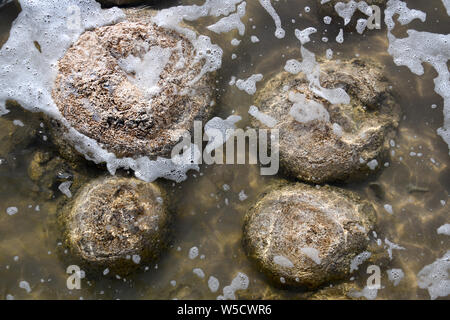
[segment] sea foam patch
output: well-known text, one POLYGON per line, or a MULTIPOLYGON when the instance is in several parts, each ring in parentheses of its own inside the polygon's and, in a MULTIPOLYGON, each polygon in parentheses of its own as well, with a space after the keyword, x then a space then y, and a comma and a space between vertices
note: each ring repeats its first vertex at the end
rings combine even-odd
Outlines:
POLYGON ((444 99, 444 126, 438 129, 438 133, 444 140, 450 148, 450 73, 447 64, 450 57, 450 34, 447 35, 413 30, 407 30, 408 37, 402 38, 396 38, 392 32, 395 26, 394 17, 398 15, 397 21, 402 25, 406 25, 416 19, 425 22, 426 18, 426 13, 418 10, 408 8, 405 2, 398 0, 390 0, 385 11, 385 20, 388 30, 388 34, 389 45, 388 52, 393 57, 395 65, 408 67, 410 71, 420 76, 424 74, 423 63, 428 63, 435 69, 438 75, 434 80, 435 86, 435 92, 444 99))
MULTIPOLYGON (((113 174, 120 168, 135 170, 135 176, 148 182, 162 177, 179 182, 185 179, 187 170, 199 170, 196 160, 202 153, 193 145, 189 152, 177 156, 173 159, 159 158, 151 161, 148 157, 130 158, 118 158, 112 153, 106 150, 94 140, 78 132, 63 118, 52 98, 51 93, 57 73, 57 62, 84 31, 102 26, 114 24, 126 19, 125 14, 119 8, 103 9, 95 0, 49 0, 45 1, 29 0, 19 0, 22 10, 12 26, 9 39, 0 50, 0 85, 3 89, 0 93, 0 116, 7 113, 6 102, 14 99, 25 109, 35 112, 43 112, 59 121, 67 127, 66 139, 73 143, 76 150, 95 163, 106 163, 109 173, 113 174)), ((180 26, 183 19, 192 21, 205 16, 220 16, 229 14, 237 10, 236 5, 243 1, 237 0, 207 0, 203 6, 180 6, 162 10, 153 18, 153 22, 160 26, 176 30, 187 36, 196 49, 196 61, 204 61, 203 67, 193 82, 201 78, 205 73, 215 71, 221 67, 222 59, 222 50, 219 46, 212 44, 209 37, 197 34, 190 29, 180 26)))

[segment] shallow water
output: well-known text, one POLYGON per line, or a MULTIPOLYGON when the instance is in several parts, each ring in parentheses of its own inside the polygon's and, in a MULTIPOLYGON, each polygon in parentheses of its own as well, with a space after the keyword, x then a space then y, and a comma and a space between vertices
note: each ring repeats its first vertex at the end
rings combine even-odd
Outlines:
MULTIPOLYGON (((0 160, 0 300, 10 294, 18 299, 215 299, 239 272, 246 274, 250 281, 248 289, 236 292, 239 298, 271 298, 300 299, 328 297, 345 298, 344 285, 334 284, 333 290, 322 289, 319 293, 277 289, 246 257, 241 244, 243 216, 262 191, 281 176, 261 177, 257 165, 228 165, 202 166, 200 172, 191 172, 184 183, 163 182, 171 194, 174 222, 171 246, 155 264, 142 265, 138 272, 122 279, 92 275, 82 281, 82 290, 67 290, 65 269, 71 262, 61 245, 56 224, 57 209, 67 198, 57 188, 64 178, 34 181, 27 175, 35 152, 46 151, 55 156, 56 152, 45 126, 41 127, 41 116, 23 111, 19 108, 11 108, 12 112, 1 118, 10 121, 19 119, 26 125, 19 130, 34 130, 33 137, 18 145, 0 160), (211 292, 207 284, 210 276, 217 278, 220 284, 218 292, 211 292), (199 257, 189 259, 189 249, 199 247, 199 257), (194 268, 201 268, 206 276, 202 279, 192 272, 194 268), (20 281, 28 281, 31 292, 19 287, 20 281), (6 213, 8 207, 18 207, 18 212, 12 216, 6 213), (247 199, 238 198, 242 190, 247 199)), ((244 118, 237 126, 243 128, 251 123, 248 113, 253 97, 228 84, 232 76, 242 79, 261 72, 266 80, 282 69, 289 58, 301 59, 298 40, 294 36, 294 30, 313 26, 319 30, 305 48, 324 58, 326 49, 331 48, 338 59, 352 58, 371 59, 383 64, 386 77, 390 80, 404 114, 390 158, 386 159, 386 167, 362 183, 339 186, 355 191, 373 203, 377 210, 378 222, 375 230, 379 239, 388 239, 406 249, 393 251, 392 261, 388 256, 386 248, 377 246, 373 239, 373 260, 365 263, 346 282, 359 291, 364 287, 368 276, 365 271, 369 264, 378 264, 382 272, 382 289, 378 291, 378 299, 429 299, 429 293, 417 285, 417 272, 445 254, 450 247, 450 237, 437 234, 436 229, 449 221, 450 162, 448 147, 436 131, 443 124, 442 98, 435 93, 433 81, 437 74, 431 67, 425 65, 425 75, 418 77, 404 67, 396 67, 387 51, 386 27, 361 34, 345 32, 344 44, 334 42, 343 21, 335 17, 330 25, 324 25, 315 0, 272 1, 286 31, 285 39, 274 38, 274 22, 257 1, 251 0, 247 2, 247 15, 242 19, 246 26, 245 36, 240 38, 236 31, 218 36, 204 28, 212 22, 210 17, 192 23, 204 34, 208 35, 224 49, 223 67, 218 72, 218 102, 215 114, 224 118, 234 113, 244 118), (397 287, 387 279, 386 269, 401 268, 406 275, 397 287), (235 37, 243 41, 237 48, 229 42, 235 37), (389 214, 384 208, 385 203, 392 206, 394 214, 389 214), (251 43, 250 35, 256 35, 261 42, 251 43), (329 42, 320 41, 323 36, 329 36, 329 42), (304 9, 307 5, 312 9, 308 14, 304 9), (231 58, 232 53, 237 55, 236 60, 231 58)), ((409 1, 407 6, 427 12, 427 22, 414 21, 406 27, 396 27, 395 34, 400 37, 407 28, 446 34, 450 31, 449 18, 440 0, 426 1, 409 1)), ((54 177, 63 171, 73 171, 76 182, 71 190, 74 194, 80 182, 107 173, 83 161, 77 170, 58 166, 46 176, 54 177)), ((0 9, 0 44, 5 43, 12 22, 19 10, 14 2, 0 9)), ((170 5, 200 3, 187 1, 168 1, 170 5)), ((0 126, 0 134, 9 134, 10 126, 0 126)))

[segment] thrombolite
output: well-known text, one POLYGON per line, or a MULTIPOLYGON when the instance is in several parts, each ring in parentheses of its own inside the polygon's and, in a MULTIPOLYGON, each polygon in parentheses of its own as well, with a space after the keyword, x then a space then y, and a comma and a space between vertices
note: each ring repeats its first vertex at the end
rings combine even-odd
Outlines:
MULTIPOLYGON (((381 67, 372 62, 355 59, 348 61, 326 61, 320 64, 320 83, 326 89, 344 88, 350 98, 350 104, 333 104, 318 93, 311 85, 308 76, 302 72, 296 75, 283 71, 267 81, 255 98, 255 103, 261 112, 277 120, 273 129, 279 129, 280 133, 279 151, 281 168, 288 174, 300 180, 317 183, 358 180, 364 177, 374 169, 375 160, 380 164, 389 146, 389 140, 395 136, 400 116, 400 108, 391 92, 390 85, 382 74, 381 67)), ((252 123, 255 127, 268 128, 267 124, 262 123, 256 119, 252 119, 252 123)))

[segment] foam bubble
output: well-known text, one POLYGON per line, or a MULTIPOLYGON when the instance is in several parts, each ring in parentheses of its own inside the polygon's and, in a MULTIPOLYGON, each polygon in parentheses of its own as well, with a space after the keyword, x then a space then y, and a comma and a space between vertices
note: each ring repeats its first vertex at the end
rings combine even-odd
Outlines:
POLYGON ((443 257, 438 259, 431 264, 424 267, 417 275, 418 279, 418 286, 423 289, 427 289, 430 295, 430 298, 433 300, 439 297, 445 297, 450 295, 450 281, 449 277, 450 263, 450 251, 448 251, 443 257))
POLYGON ((319 256, 319 252, 317 249, 310 247, 303 247, 305 248, 301 248, 301 252, 316 263, 316 264, 320 264, 321 262, 321 260, 319 256))
POLYGON ((293 268, 294 266, 294 264, 287 258, 283 256, 278 255, 273 257, 273 261, 274 263, 283 267, 289 268, 293 268))
POLYGON ((302 30, 296 29, 295 30, 295 35, 297 38, 301 43, 303 45, 309 42, 310 42, 310 35, 317 32, 317 29, 313 27, 309 27, 302 30))
POLYGON ((208 280, 208 286, 211 292, 213 292, 213 293, 218 291, 220 284, 218 279, 213 276, 210 276, 208 280))
POLYGON ((352 259, 351 263, 350 264, 350 272, 352 272, 359 269, 359 266, 365 262, 365 261, 371 257, 371 253, 367 251, 364 251, 352 259))
POLYGON ((331 120, 328 112, 325 107, 321 104, 315 101, 306 99, 306 96, 300 93, 295 93, 291 91, 289 94, 289 98, 290 102, 294 103, 290 110, 289 114, 298 122, 305 123, 316 120, 327 122, 331 120))
POLYGON ((284 38, 285 36, 285 31, 282 27, 281 24, 281 20, 279 16, 273 7, 270 0, 259 0, 259 2, 272 18, 274 21, 276 27, 275 36, 280 39, 284 38))
POLYGON ((387 270, 388 278, 393 284, 395 286, 397 286, 404 277, 404 273, 402 269, 389 269, 391 270, 387 270))
POLYGON ((258 82, 262 80, 264 75, 260 74, 255 74, 248 77, 250 78, 244 79, 239 79, 237 80, 236 85, 238 89, 244 91, 248 94, 251 95, 255 94, 256 90, 256 82, 258 82))
POLYGON ((210 30, 214 32, 219 34, 228 32, 237 29, 239 33, 242 37, 245 33, 245 24, 240 19, 245 15, 246 11, 246 2, 244 1, 237 7, 237 12, 230 15, 221 19, 216 23, 207 27, 210 30))
POLYGON ((197 276, 202 279, 206 276, 205 275, 204 271, 200 268, 194 268, 193 271, 193 273, 197 276))
POLYGON ((277 120, 270 116, 264 113, 260 112, 258 108, 255 106, 250 106, 248 113, 264 124, 270 128, 272 128, 277 125, 277 120))
POLYGON ((397 21, 402 25, 406 25, 416 19, 426 22, 426 13, 418 10, 408 8, 405 2, 398 0, 390 0, 385 11, 385 22, 388 28, 388 35, 389 45, 388 52, 393 57, 395 65, 402 66, 406 66, 414 73, 418 75, 424 75, 423 63, 428 63, 435 69, 438 75, 434 80, 435 88, 435 92, 444 98, 444 126, 438 129, 438 134, 442 137, 449 147, 450 154, 450 73, 446 64, 450 58, 450 34, 446 35, 414 30, 407 30, 408 37, 396 38, 392 32, 395 26, 394 16, 398 15, 397 21))
POLYGON ((243 273, 239 272, 235 278, 234 278, 229 286, 225 286, 223 289, 223 295, 220 296, 216 299, 223 300, 234 300, 236 299, 235 292, 239 290, 246 290, 248 287, 249 283, 249 279, 247 275, 243 273))
POLYGON ((440 234, 450 236, 450 224, 445 224, 441 226, 437 229, 437 233, 440 234))
POLYGON ((188 253, 189 259, 193 260, 193 259, 197 258, 198 254, 199 256, 199 251, 198 247, 194 247, 196 246, 192 247, 189 251, 189 255, 188 253))

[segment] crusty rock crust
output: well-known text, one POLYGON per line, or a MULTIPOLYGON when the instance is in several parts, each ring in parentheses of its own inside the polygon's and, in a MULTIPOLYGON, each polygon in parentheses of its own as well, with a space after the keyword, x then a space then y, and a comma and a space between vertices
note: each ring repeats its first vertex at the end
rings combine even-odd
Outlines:
POLYGON ((264 194, 245 216, 243 242, 248 254, 269 277, 275 283, 281 286, 286 286, 315 288, 329 281, 342 279, 349 274, 351 259, 365 249, 368 243, 367 236, 375 221, 375 211, 369 203, 362 201, 354 193, 333 187, 326 186, 318 188, 303 184, 288 184, 264 194), (321 264, 317 263, 301 250, 304 248, 312 248, 317 249, 321 264), (279 264, 274 258, 278 256, 288 260, 293 265, 285 264, 279 264))
POLYGON ((58 63, 59 70, 52 94, 54 100, 62 115, 76 130, 100 143, 104 148, 120 157, 151 156, 167 156, 172 148, 187 130, 191 130, 195 119, 206 120, 211 110, 214 87, 213 74, 207 73, 197 81, 193 81, 199 74, 204 62, 200 59, 196 61, 196 52, 191 42, 179 33, 158 27, 145 19, 132 19, 112 26, 107 26, 85 32, 58 63), (131 55, 142 58, 154 46, 173 49, 170 58, 160 75, 160 79, 157 84, 161 91, 150 97, 145 90, 132 81, 135 75, 121 68, 119 62, 131 55))
POLYGON ((108 268, 116 273, 123 274, 127 273, 139 265, 132 261, 133 256, 137 255, 142 262, 154 259, 158 256, 166 241, 170 218, 167 211, 165 194, 159 186, 132 178, 107 177, 97 179, 88 184, 79 191, 74 199, 67 204, 61 211, 59 218, 61 224, 64 229, 64 243, 71 251, 74 257, 80 259, 88 268, 101 270, 108 268))

